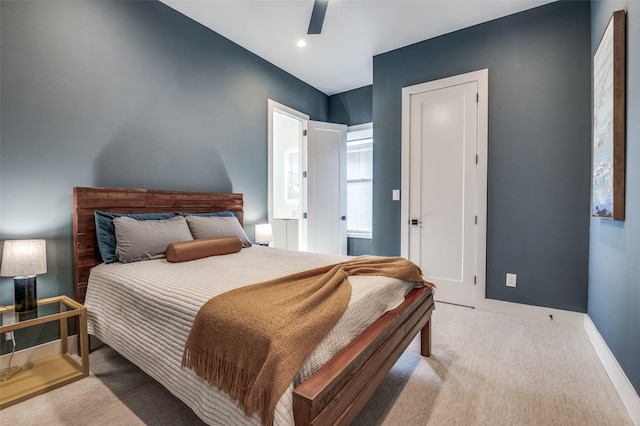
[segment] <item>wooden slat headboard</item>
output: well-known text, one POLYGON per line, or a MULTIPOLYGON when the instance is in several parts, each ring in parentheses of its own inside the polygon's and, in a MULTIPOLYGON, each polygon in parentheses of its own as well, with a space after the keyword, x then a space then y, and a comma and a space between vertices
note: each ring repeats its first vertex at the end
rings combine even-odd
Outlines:
POLYGON ((94 214, 95 210, 106 211, 116 213, 143 213, 176 212, 201 213, 207 212, 230 211, 236 213, 241 224, 243 224, 243 195, 235 193, 217 193, 137 189, 76 187, 73 191, 73 236, 75 297, 78 302, 84 303, 90 269, 102 262, 97 244, 94 214))

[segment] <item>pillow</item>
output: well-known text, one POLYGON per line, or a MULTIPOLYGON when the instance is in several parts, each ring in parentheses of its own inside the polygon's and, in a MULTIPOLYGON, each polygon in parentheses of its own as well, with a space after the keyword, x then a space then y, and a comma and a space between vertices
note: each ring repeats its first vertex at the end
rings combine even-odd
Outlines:
POLYGON ((241 241, 243 247, 250 247, 251 243, 239 222, 235 216, 210 216, 206 217, 189 215, 186 219, 194 239, 229 237, 234 236, 238 237, 241 241))
POLYGON ((96 229, 96 233, 99 251, 104 263, 112 263, 118 261, 116 254, 116 244, 115 231, 113 223, 113 219, 120 217, 129 217, 138 220, 157 220, 168 219, 176 216, 176 213, 161 213, 139 214, 121 214, 99 211, 95 210, 94 214, 96 229))
POLYGON ((239 252, 242 248, 242 243, 238 237, 224 237, 220 238, 214 238, 202 239, 172 243, 167 246, 166 253, 166 257, 169 262, 180 262, 198 259, 211 256, 229 254, 239 252))
POLYGON ((127 263, 143 260, 155 259, 164 257, 168 245, 173 242, 194 240, 184 217, 177 216, 172 218, 163 220, 138 220, 128 217, 118 217, 113 220, 116 239, 116 254, 120 262, 127 263))
POLYGON ((237 219, 237 214, 233 212, 229 211, 223 211, 219 212, 215 212, 197 213, 188 213, 182 212, 178 213, 179 215, 184 216, 212 217, 236 217, 237 219))

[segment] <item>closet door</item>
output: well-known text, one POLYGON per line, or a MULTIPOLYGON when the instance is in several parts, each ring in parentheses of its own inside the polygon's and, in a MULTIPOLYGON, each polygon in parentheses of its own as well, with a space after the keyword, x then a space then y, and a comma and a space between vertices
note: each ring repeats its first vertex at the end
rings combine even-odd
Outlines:
POLYGON ((309 121, 308 126, 306 157, 307 170, 303 177, 306 190, 306 208, 302 218, 306 223, 307 245, 307 251, 332 254, 347 254, 346 217, 346 134, 347 126, 338 124, 309 121))

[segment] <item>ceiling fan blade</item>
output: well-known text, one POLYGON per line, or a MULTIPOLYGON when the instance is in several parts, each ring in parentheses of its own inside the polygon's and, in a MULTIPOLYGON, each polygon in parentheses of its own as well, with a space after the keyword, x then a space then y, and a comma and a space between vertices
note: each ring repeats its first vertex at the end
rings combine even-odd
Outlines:
POLYGON ((321 32, 329 0, 315 0, 312 12, 308 29, 308 34, 320 34, 321 32))

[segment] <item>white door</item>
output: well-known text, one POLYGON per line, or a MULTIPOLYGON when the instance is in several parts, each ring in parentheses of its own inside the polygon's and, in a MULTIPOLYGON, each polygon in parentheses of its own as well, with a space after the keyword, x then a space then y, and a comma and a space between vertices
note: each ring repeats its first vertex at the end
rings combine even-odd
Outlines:
POLYGON ((347 254, 346 219, 346 134, 347 126, 338 124, 309 121, 308 126, 306 157, 307 168, 306 173, 306 201, 306 217, 307 251, 332 254, 347 254))
POLYGON ((268 218, 273 227, 274 238, 273 246, 286 249, 334 254, 347 254, 346 219, 346 125, 310 121, 307 115, 269 99, 268 104, 268 218))
POLYGON ((305 166, 303 159, 306 136, 306 128, 309 117, 304 114, 269 99, 268 104, 268 220, 272 224, 274 241, 274 247, 292 250, 304 250, 306 246, 306 235, 301 228, 305 191, 302 179, 302 172, 305 166))
POLYGON ((442 84, 428 85, 410 94, 405 105, 409 107, 408 120, 408 194, 408 224, 405 228, 407 233, 408 258, 420 266, 425 279, 434 283, 437 288, 435 294, 436 300, 468 306, 475 306, 475 288, 478 272, 478 247, 485 242, 479 242, 477 229, 478 213, 478 175, 477 171, 478 141, 478 81, 442 80, 442 84))

